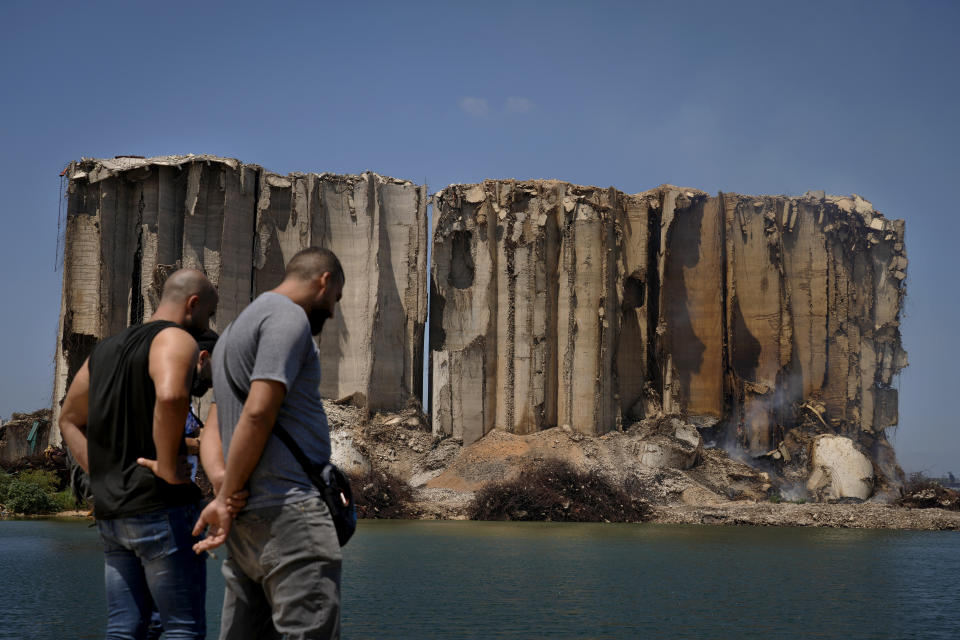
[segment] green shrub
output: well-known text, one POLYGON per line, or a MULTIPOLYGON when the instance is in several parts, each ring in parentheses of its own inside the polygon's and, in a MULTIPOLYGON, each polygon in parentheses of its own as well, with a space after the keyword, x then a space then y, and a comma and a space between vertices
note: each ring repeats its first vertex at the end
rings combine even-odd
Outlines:
POLYGON ((7 509, 16 513, 31 514, 48 513, 54 511, 56 507, 52 495, 44 490, 42 486, 34 482, 26 482, 17 477, 9 485, 5 502, 7 509))
POLYGON ((52 494, 52 498, 54 505, 56 511, 67 511, 79 509, 80 506, 71 488, 64 489, 65 490, 52 494))
POLYGON ((5 503, 6 499, 6 496, 9 486, 12 481, 12 477, 4 470, 0 468, 0 504, 5 503))
POLYGON ((75 509, 76 504, 70 489, 59 491, 59 477, 55 472, 40 470, 24 470, 13 476, 0 470, 0 501, 8 511, 26 514, 40 514, 75 509))
POLYGON ((58 491, 60 482, 56 473, 51 471, 37 470, 32 469, 22 471, 17 474, 15 480, 29 484, 35 484, 48 493, 53 493, 58 491))

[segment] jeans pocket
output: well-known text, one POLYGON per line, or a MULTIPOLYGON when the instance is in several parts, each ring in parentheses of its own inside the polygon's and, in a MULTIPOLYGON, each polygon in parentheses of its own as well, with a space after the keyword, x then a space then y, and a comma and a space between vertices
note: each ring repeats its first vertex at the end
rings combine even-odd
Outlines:
POLYGON ((175 553, 178 549, 169 513, 165 510, 128 518, 125 528, 131 548, 142 561, 148 562, 175 553))

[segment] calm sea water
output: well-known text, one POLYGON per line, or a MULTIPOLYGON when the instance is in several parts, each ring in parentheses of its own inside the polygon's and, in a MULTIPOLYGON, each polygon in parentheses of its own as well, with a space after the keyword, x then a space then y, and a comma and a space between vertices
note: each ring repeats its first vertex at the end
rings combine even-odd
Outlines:
MULTIPOLYGON (((737 527, 693 527, 652 525, 363 521, 357 535, 344 550, 343 618, 344 638, 951 638, 960 638, 960 537, 957 533, 737 527)), ((102 638, 105 618, 101 552, 96 531, 80 521, 0 521, 0 638, 102 638)), ((223 585, 217 560, 210 560, 208 605, 210 637, 216 639, 223 585)))

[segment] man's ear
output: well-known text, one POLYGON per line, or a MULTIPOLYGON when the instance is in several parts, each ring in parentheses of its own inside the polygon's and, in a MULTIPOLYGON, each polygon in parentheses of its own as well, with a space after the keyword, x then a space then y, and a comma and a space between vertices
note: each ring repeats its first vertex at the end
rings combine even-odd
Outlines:
POLYGON ((195 310, 200 302, 200 296, 195 294, 188 297, 186 303, 186 308, 191 311, 195 310))
POLYGON ((324 290, 329 287, 331 280, 332 274, 329 272, 323 272, 318 278, 317 283, 321 290, 324 290))
POLYGON ((200 350, 198 357, 198 368, 201 369, 210 361, 211 355, 209 351, 205 350, 200 350))

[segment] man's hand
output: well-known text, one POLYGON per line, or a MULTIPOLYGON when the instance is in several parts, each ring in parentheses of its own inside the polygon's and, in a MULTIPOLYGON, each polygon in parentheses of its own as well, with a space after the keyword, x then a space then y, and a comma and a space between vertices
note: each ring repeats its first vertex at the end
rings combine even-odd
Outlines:
POLYGON ((211 550, 223 544, 226 540, 232 525, 233 515, 226 501, 216 498, 203 509, 192 532, 194 536, 199 536, 206 530, 206 537, 195 544, 192 549, 198 554, 211 550))
POLYGON ((181 455, 177 457, 177 465, 173 476, 166 475, 161 473, 159 468, 158 461, 141 457, 137 459, 137 463, 141 466, 146 467, 158 477, 170 484, 185 484, 191 482, 191 476, 192 468, 186 456, 181 455))
POLYGON ((244 489, 234 493, 227 498, 226 501, 227 507, 232 516, 235 516, 246 505, 247 499, 249 496, 249 491, 244 489))
POLYGON ((200 438, 186 437, 184 439, 186 447, 187 453, 190 455, 199 455, 200 449, 200 438))

